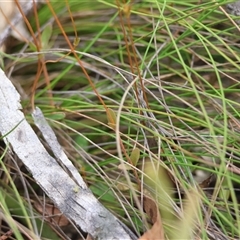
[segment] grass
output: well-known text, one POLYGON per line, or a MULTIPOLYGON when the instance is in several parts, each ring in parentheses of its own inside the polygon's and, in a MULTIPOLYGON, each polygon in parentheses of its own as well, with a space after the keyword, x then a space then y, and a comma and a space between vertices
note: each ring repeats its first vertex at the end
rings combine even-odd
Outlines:
MULTIPOLYGON (((239 57, 238 28, 228 18, 237 18, 224 13, 222 9, 229 1, 182 1, 141 1, 134 3, 118 1, 78 1, 67 1, 53 1, 40 7, 37 14, 30 14, 29 19, 33 32, 42 32, 33 42, 24 43, 16 42, 9 46, 2 67, 11 77, 22 98, 23 110, 29 121, 32 121, 30 114, 35 105, 40 107, 70 159, 72 160, 97 198, 122 221, 126 223, 138 236, 142 236, 153 224, 152 220, 143 210, 143 196, 150 196, 156 203, 155 209, 159 212, 166 239, 184 238, 215 239, 240 239, 239 190, 239 84, 239 57), (206 173, 197 183, 197 173, 206 173), (70 52, 74 48, 75 54, 70 52)), ((59 232, 65 240, 67 231, 57 220, 49 222, 42 220, 41 214, 34 207, 34 202, 44 203, 42 196, 46 197, 36 185, 27 172, 18 160, 10 159, 6 151, 2 156, 1 197, 1 206, 4 222, 1 235, 11 228, 16 239, 26 239, 18 224, 26 226, 30 233, 50 239, 59 239, 55 232, 59 232), (16 211, 11 205, 17 197, 19 204, 16 211), (54 225, 54 231, 48 226, 54 225)))

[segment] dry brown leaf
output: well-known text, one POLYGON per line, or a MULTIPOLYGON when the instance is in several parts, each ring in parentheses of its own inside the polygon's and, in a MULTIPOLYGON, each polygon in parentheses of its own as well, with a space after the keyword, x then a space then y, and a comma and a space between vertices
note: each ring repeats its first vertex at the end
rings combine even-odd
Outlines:
POLYGON ((143 204, 145 212, 146 212, 153 224, 152 228, 147 231, 144 235, 139 238, 139 240, 164 240, 164 232, 162 223, 158 207, 156 203, 152 198, 146 196, 145 195, 143 204))
POLYGON ((57 225, 61 227, 68 225, 69 223, 68 219, 61 213, 59 209, 54 206, 53 204, 49 204, 47 203, 43 206, 37 202, 34 202, 34 206, 37 211, 44 215, 47 220, 55 225, 57 225))
POLYGON ((209 187, 210 184, 213 180, 213 174, 210 175, 210 176, 200 183, 199 182, 199 187, 203 189, 207 187, 209 187))
POLYGON ((86 240, 93 240, 93 237, 89 234, 88 233, 86 240))
POLYGON ((10 239, 10 238, 13 234, 13 232, 14 231, 10 230, 8 231, 2 235, 1 234, 0 240, 5 240, 10 239))

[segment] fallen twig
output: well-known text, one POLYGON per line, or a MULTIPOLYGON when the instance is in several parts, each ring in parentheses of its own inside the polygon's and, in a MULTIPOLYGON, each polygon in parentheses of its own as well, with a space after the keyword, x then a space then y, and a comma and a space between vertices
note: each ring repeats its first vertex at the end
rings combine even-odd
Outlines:
POLYGON ((0 131, 7 146, 11 146, 12 149, 25 165, 35 180, 39 185, 65 216, 72 220, 84 231, 88 233, 95 239, 137 239, 135 235, 113 215, 108 210, 104 208, 87 187, 80 175, 76 171, 71 163, 67 158, 59 144, 53 132, 48 125, 41 112, 40 109, 36 109, 33 114, 35 121, 58 160, 50 156, 27 121, 21 110, 20 97, 10 80, 6 76, 4 72, 0 68, 0 131))

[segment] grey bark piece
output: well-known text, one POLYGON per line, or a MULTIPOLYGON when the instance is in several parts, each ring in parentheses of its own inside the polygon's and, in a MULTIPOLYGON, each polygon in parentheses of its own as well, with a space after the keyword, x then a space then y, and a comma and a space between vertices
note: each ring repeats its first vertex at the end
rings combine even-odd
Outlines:
POLYGON ((50 147, 58 162, 67 173, 72 176, 72 178, 75 182, 78 185, 83 189, 87 190, 87 187, 85 183, 79 174, 79 173, 72 163, 68 158, 64 152, 62 148, 58 142, 55 134, 45 119, 43 114, 39 108, 36 108, 32 115, 34 119, 35 124, 41 132, 44 138, 50 147))
MULTIPOLYGON (((20 96, 10 81, 5 74, 0 68, 0 132, 4 138, 5 143, 10 146, 16 154, 22 161, 34 178, 44 191, 52 200, 64 215, 75 222, 82 230, 92 235, 94 239, 137 239, 135 235, 113 215, 99 203, 90 190, 86 186, 80 175, 76 176, 76 171, 70 166, 71 178, 58 162, 64 158, 62 150, 60 146, 52 146, 52 144, 58 144, 56 139, 50 134, 50 146, 54 148, 55 154, 59 157, 58 161, 51 157, 44 147, 31 127, 26 120, 24 115, 21 111, 20 96), (61 155, 55 152, 59 150, 61 155)), ((38 108, 34 113, 35 120, 38 125, 45 124, 43 116, 38 108)), ((65 160, 63 164, 66 168, 72 164, 65 160)))
MULTIPOLYGON (((23 27, 23 17, 19 11, 15 11, 18 9, 17 6, 15 6, 16 3, 14 3, 15 9, 14 12, 14 16, 7 16, 11 18, 9 19, 8 20, 12 23, 10 24, 6 24, 6 27, 3 29, 1 29, 0 38, 0 46, 2 46, 2 45, 8 36, 13 33, 12 30, 12 26, 14 26, 17 28, 22 25, 23 27)), ((33 1, 29 0, 30 1, 21 2, 20 4, 23 11, 25 15, 32 9, 33 9, 33 1)), ((30 37, 29 33, 25 30, 21 30, 23 31, 20 31, 24 36, 28 38, 30 37)), ((17 33, 15 32, 14 31, 14 35, 19 37, 17 33)), ((11 1, 9 1, 10 3, 11 5, 11 1)))
MULTIPOLYGON (((240 16, 240 1, 237 1, 230 4, 227 4, 226 7, 227 7, 227 11, 231 14, 236 16, 240 16)), ((240 24, 240 20, 235 21, 239 24, 240 24)))
POLYGON ((236 2, 229 4, 227 4, 227 8, 229 11, 230 12, 234 15, 239 16, 240 14, 240 1, 236 1, 236 2))

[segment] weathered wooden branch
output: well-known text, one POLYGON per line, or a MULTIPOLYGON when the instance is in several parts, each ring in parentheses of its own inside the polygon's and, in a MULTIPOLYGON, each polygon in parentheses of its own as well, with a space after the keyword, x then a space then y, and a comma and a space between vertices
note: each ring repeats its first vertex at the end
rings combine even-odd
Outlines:
MULTIPOLYGON (((23 17, 20 11, 19 12, 16 4, 14 0, 10 0, 7 2, 3 4, 5 4, 3 9, 0 9, 4 16, 1 16, 1 21, 4 21, 3 17, 4 18, 5 16, 10 23, 8 25, 6 21, 6 25, 4 29, 1 29, 0 40, 0 46, 2 46, 7 37, 11 34, 14 28, 16 28, 19 30, 18 26, 20 26, 20 28, 23 28, 23 17), (5 11, 7 9, 9 11, 14 13, 14 15, 12 16, 4 15, 6 14, 5 11)), ((21 5, 22 10, 25 15, 33 9, 33 1, 30 0, 30 1, 21 2, 21 4, 19 0, 19 4, 21 5)), ((30 36, 27 31, 26 32, 28 35, 24 37, 28 37, 30 36)), ((17 33, 14 35, 17 36, 17 33)), ((36 1, 35 1, 36 3, 38 2, 36 1)))
POLYGON ((50 156, 27 121, 21 110, 20 97, 10 80, 6 76, 4 72, 0 68, 0 131, 7 146, 11 148, 23 163, 32 175, 35 180, 43 190, 56 205, 65 216, 72 220, 84 231, 88 233, 95 239, 137 239, 135 235, 111 213, 101 205, 88 188, 79 174, 65 154, 59 144, 52 130, 48 125, 40 109, 36 109, 33 114, 34 120, 56 157, 54 158, 50 156))

